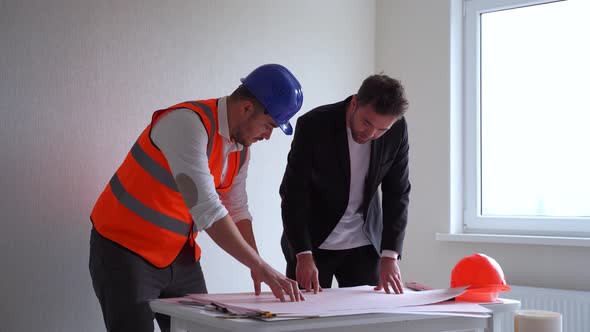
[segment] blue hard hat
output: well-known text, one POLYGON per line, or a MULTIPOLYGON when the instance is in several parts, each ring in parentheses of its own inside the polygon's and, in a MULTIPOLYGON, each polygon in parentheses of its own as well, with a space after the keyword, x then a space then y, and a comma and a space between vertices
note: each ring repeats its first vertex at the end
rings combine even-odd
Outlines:
POLYGON ((241 79, 242 84, 261 102, 265 109, 285 134, 291 135, 293 131, 291 124, 289 122, 290 118, 300 110, 303 100, 303 95, 300 83, 290 71, 282 65, 276 64, 265 64, 255 69, 246 77, 241 79))

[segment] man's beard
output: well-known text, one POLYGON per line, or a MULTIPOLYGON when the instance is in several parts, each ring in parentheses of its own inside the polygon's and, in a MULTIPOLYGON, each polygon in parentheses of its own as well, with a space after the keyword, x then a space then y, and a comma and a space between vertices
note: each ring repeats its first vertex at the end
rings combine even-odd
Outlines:
POLYGON ((241 132, 239 132, 234 135, 232 135, 232 140, 237 143, 245 147, 250 147, 252 143, 249 139, 248 141, 241 132))
POLYGON ((364 144, 368 142, 370 140, 368 139, 363 139, 358 133, 355 129, 353 124, 351 121, 351 128, 350 126, 351 134, 351 135, 354 141, 358 144, 364 144))
POLYGON ((358 144, 364 144, 370 141, 369 139, 363 139, 358 136, 353 134, 352 137, 354 141, 358 144))

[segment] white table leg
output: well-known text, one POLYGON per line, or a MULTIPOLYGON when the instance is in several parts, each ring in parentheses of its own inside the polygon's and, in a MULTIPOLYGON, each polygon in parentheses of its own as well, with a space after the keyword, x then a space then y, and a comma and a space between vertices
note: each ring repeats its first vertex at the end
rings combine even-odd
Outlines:
POLYGON ((485 328, 485 332, 507 332, 504 328, 505 324, 511 317, 511 313, 507 312, 503 312, 501 313, 496 313, 492 314, 490 318, 488 320, 488 325, 486 329, 485 328))
POLYGON ((171 332, 189 332, 187 322, 177 318, 173 317, 171 317, 171 332))

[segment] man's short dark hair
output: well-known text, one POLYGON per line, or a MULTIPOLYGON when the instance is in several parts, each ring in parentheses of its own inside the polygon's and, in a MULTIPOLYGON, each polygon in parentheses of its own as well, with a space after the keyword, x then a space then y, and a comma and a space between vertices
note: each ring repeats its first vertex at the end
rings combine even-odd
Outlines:
POLYGON ((368 105, 372 105, 376 113, 384 115, 393 115, 400 118, 406 111, 408 107, 408 102, 405 95, 405 90, 400 81, 383 74, 377 74, 368 77, 364 80, 356 96, 357 101, 361 106, 368 105))
POLYGON ((265 107, 262 104, 242 83, 230 96, 230 98, 237 100, 248 100, 255 104, 255 109, 264 111, 266 113, 265 107))

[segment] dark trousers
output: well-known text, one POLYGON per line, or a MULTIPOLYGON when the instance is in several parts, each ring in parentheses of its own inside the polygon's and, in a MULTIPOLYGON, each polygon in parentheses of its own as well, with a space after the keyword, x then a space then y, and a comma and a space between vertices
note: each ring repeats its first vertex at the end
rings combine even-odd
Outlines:
POLYGON ((169 316, 158 314, 154 315, 148 303, 151 299, 175 297, 180 297, 190 293, 207 293, 206 287, 200 263, 195 261, 194 254, 194 248, 189 245, 188 240, 172 264, 164 268, 157 268, 143 258, 118 244, 103 237, 93 228, 91 232, 89 267, 94 290, 101 306, 106 327, 108 332, 129 331, 154 331, 153 321, 155 317, 162 331, 170 331, 170 320, 169 316))
MULTIPOLYGON (((317 249, 313 250, 313 254, 314 260, 319 271, 319 280, 321 288, 331 288, 333 277, 336 277, 339 287, 350 287, 364 285, 371 285, 376 286, 379 281, 379 269, 380 257, 372 245, 355 248, 343 250, 327 250, 317 249)), ((286 275, 290 278, 295 280, 296 276, 296 260, 287 261, 287 266, 286 275)))

